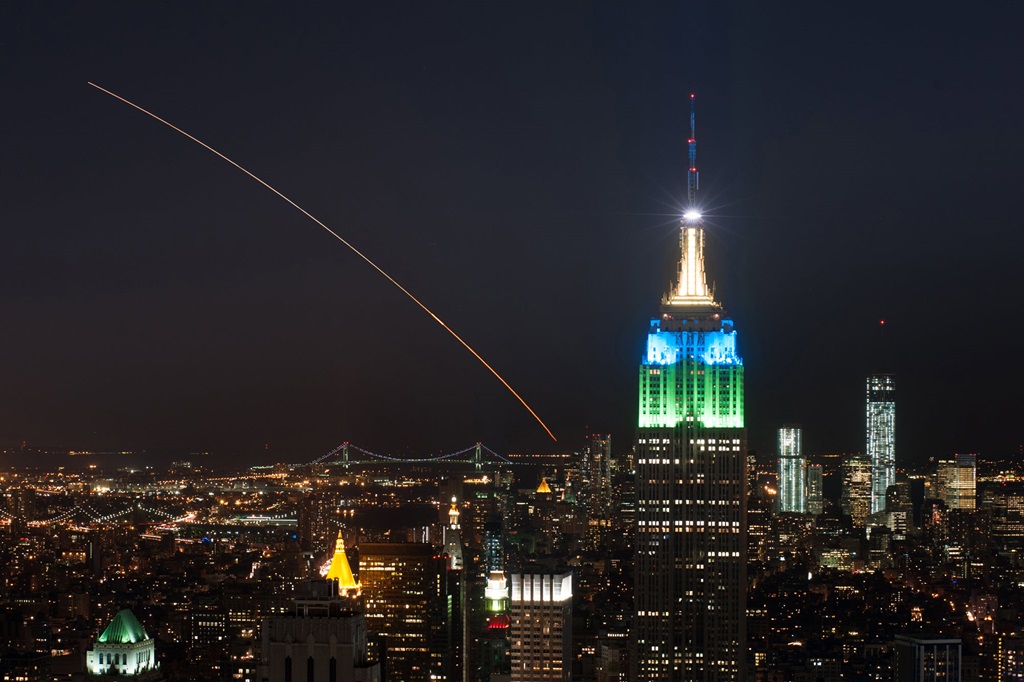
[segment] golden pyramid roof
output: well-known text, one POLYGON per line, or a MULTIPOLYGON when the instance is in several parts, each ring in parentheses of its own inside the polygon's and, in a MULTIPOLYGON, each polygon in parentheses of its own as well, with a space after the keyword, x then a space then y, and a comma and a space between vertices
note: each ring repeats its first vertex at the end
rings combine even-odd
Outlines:
POLYGON ((343 535, 343 531, 339 531, 334 554, 326 578, 330 580, 338 580, 339 592, 343 594, 351 590, 360 590, 360 584, 356 582, 346 554, 343 535))
POLYGON ((552 491, 547 482, 545 476, 541 482, 536 491, 537 494, 551 494, 552 491))

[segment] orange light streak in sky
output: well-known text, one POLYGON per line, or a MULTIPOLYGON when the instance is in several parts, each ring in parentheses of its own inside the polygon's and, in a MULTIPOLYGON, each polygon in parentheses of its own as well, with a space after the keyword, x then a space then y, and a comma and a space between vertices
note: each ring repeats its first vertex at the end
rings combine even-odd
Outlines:
POLYGON ((448 332, 497 378, 516 398, 536 420, 553 440, 558 440, 539 416, 499 373, 475 350, 421 301, 367 256, 325 224, 278 190, 230 158, 185 131, 153 113, 119 95, 89 81, 89 85, 147 115, 198 144, 230 164, 262 185, 292 206, 325 230, 362 259, 401 291, 448 332))

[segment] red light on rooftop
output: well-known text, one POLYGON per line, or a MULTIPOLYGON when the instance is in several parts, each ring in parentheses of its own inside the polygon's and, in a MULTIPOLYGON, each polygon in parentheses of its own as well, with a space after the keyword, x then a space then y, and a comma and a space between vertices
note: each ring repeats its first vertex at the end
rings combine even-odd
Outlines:
POLYGON ((510 627, 511 620, 509 616, 504 614, 500 614, 491 618, 487 626, 489 630, 503 630, 510 627))
POLYGON ((885 320, 883 319, 881 320, 880 321, 880 325, 883 326, 885 325, 885 320))

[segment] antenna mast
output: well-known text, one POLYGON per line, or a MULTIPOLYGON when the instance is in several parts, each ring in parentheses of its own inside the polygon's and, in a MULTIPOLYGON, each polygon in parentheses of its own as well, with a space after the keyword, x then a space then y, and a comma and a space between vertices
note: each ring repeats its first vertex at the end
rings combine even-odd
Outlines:
POLYGON ((696 165, 695 115, 695 94, 690 94, 690 133, 688 141, 688 155, 689 163, 687 176, 688 186, 688 203, 687 210, 696 210, 696 196, 699 183, 696 165))

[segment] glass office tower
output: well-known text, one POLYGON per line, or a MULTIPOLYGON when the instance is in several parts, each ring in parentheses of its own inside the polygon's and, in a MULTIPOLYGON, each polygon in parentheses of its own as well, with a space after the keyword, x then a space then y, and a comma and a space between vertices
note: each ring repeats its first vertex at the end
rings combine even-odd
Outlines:
POLYGON ((796 426, 784 426, 778 430, 778 460, 779 492, 778 497, 779 511, 783 513, 798 513, 802 514, 806 512, 806 492, 805 461, 802 450, 802 436, 801 429, 796 426))
POLYGON ((886 506, 886 490, 895 483, 895 377, 891 374, 873 374, 867 378, 866 413, 866 454, 871 458, 871 513, 884 511, 886 506))

